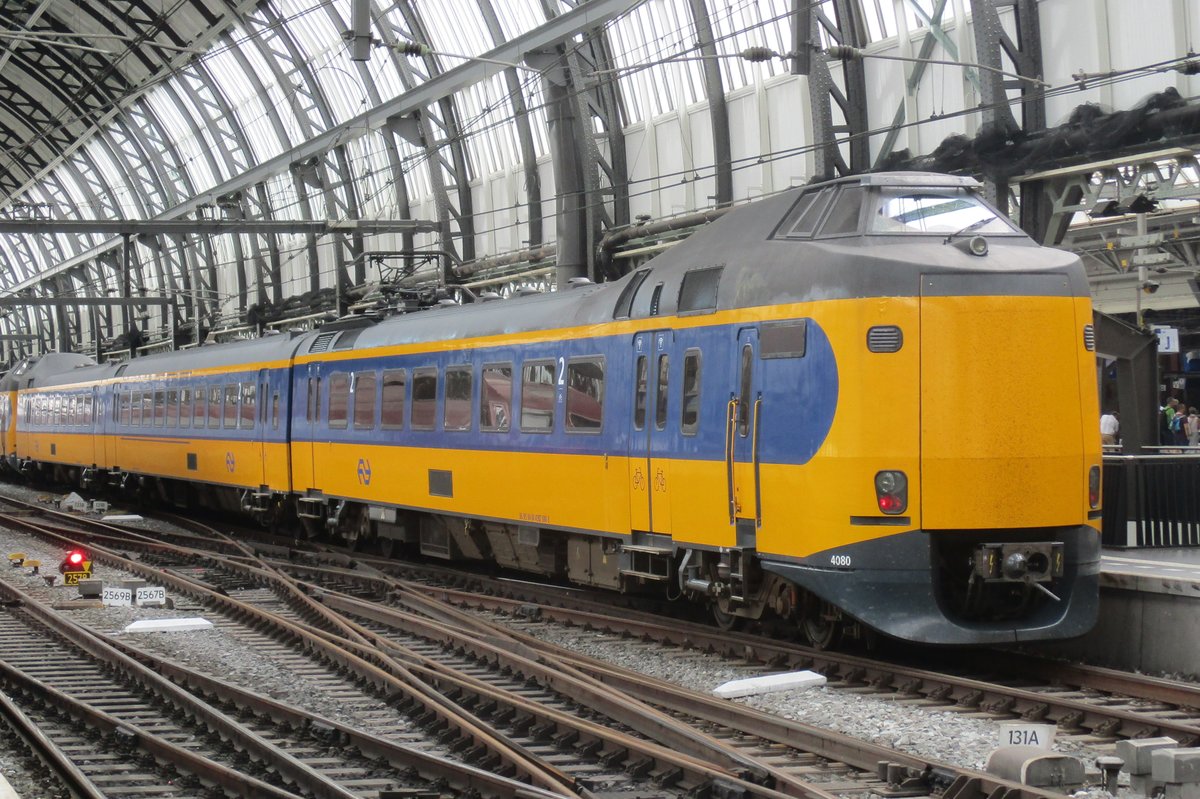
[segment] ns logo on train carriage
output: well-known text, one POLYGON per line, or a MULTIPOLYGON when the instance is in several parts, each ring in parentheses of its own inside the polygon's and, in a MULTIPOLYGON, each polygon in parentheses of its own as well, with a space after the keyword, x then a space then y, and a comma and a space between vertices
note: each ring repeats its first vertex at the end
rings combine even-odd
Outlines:
POLYGON ((227 451, 225 461, 226 467, 229 472, 234 472, 236 467, 236 462, 235 457, 232 451, 227 451))
POLYGON ((360 458, 357 465, 357 478, 359 483, 365 486, 369 486, 371 482, 372 471, 369 459, 365 458, 360 458))

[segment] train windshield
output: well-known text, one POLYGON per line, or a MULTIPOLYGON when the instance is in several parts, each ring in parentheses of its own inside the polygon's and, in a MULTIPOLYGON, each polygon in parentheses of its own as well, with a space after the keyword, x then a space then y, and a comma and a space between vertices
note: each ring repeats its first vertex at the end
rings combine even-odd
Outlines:
POLYGON ((957 233, 971 233, 1001 235, 1024 235, 1018 228, 986 204, 976 195, 964 189, 920 189, 883 187, 875 196, 873 211, 869 216, 868 233, 879 234, 928 234, 947 235, 957 233))

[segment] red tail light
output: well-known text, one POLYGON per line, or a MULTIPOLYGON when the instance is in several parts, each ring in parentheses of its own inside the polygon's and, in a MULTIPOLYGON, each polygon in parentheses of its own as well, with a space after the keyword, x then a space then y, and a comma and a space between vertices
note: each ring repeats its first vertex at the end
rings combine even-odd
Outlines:
POLYGON ((1099 507, 1101 496, 1101 472, 1099 466, 1092 466, 1089 471, 1088 482, 1089 504, 1092 509, 1099 507))
POLYGON ((907 508, 907 479, 905 473, 900 471, 882 471, 875 474, 875 489, 879 510, 883 513, 891 515, 903 513, 907 508))

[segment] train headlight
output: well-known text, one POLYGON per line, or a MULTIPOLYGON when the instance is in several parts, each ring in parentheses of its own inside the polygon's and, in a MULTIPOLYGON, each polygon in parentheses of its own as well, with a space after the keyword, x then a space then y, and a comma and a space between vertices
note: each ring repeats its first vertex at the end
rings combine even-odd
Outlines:
POLYGON ((968 248, 971 254, 977 256, 983 256, 987 255, 989 248, 987 240, 982 236, 973 236, 968 243, 968 248))
POLYGON ((881 512, 892 515, 903 513, 907 507, 907 479, 905 473, 900 471, 879 471, 875 477, 875 489, 878 506, 881 512))
POLYGON ((1101 474, 1100 467, 1094 465, 1089 469, 1088 482, 1088 487, 1089 505, 1093 510, 1099 506, 1101 498, 1101 474))

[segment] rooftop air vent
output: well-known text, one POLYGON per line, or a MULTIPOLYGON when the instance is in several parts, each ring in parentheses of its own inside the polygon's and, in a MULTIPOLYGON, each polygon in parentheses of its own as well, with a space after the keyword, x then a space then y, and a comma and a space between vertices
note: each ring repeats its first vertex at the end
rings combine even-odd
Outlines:
POLYGON ((334 331, 319 334, 310 346, 309 353, 323 353, 328 351, 333 340, 337 336, 339 331, 334 331))
POLYGON ((890 353, 899 351, 903 344, 903 337, 901 329, 895 326, 873 326, 868 330, 867 343, 869 351, 879 353, 890 353))
POLYGON ((573 277, 568 280, 568 285, 572 288, 582 287, 592 285, 592 281, 586 277, 573 277))
POLYGON ((480 302, 488 302, 501 299, 501 295, 493 291, 485 291, 480 294, 478 298, 480 302))

